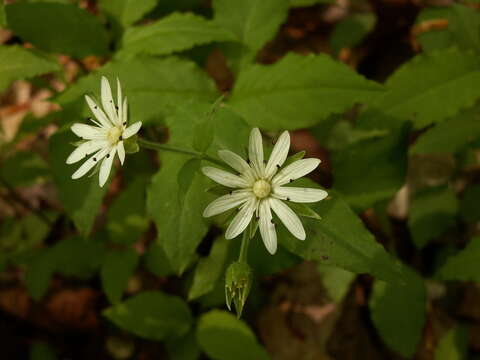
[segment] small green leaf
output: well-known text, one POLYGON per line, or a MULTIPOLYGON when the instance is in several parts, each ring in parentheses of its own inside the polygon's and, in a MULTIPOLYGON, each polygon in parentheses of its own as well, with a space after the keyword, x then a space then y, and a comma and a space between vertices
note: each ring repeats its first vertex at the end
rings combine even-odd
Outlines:
POLYGON ((131 244, 137 241, 146 230, 148 226, 148 220, 146 216, 145 201, 145 192, 147 180, 144 176, 138 176, 126 185, 127 186, 118 196, 113 202, 108 211, 106 228, 108 231, 108 236, 111 241, 115 243, 131 244))
POLYGON ((50 284, 51 279, 56 268, 56 265, 53 261, 50 251, 42 251, 37 253, 27 268, 25 276, 25 283, 28 293, 32 299, 39 301, 46 293, 50 284))
POLYGON ((139 260, 138 255, 131 247, 124 250, 110 250, 107 254, 101 270, 102 287, 110 302, 114 304, 120 302, 123 292, 127 285, 129 279, 135 271, 139 260))
POLYGON ((306 152, 307 151, 302 151, 298 152, 293 155, 289 156, 286 160, 283 165, 283 167, 285 167, 294 162, 298 160, 300 160, 305 156, 306 152))
POLYGON ((24 40, 43 50, 51 52, 65 54, 80 58, 92 55, 104 55, 108 53, 108 39, 106 31, 96 17, 76 5, 46 2, 31 3, 27 2, 20 2, 5 6, 9 27, 24 40))
POLYGON ((157 0, 140 0, 142 1, 134 0, 99 0, 99 6, 101 7, 102 11, 113 17, 118 23, 124 27, 130 26, 131 25, 140 19, 157 5, 157 0))
POLYGON ((215 135, 215 123, 213 118, 218 110, 219 106, 221 106, 224 97, 223 95, 218 98, 212 106, 208 113, 205 115, 204 120, 199 123, 195 126, 195 129, 193 141, 193 148, 198 151, 204 153, 208 150, 214 139, 215 135))
POLYGON ((326 265, 320 263, 317 267, 318 272, 320 273, 322 278, 322 282, 327 291, 330 298, 336 303, 341 303, 341 302, 347 294, 356 276, 354 273, 345 270, 340 268, 326 265))
POLYGON ((393 196, 405 182, 407 163, 408 128, 405 128, 380 138, 372 138, 356 142, 333 154, 334 189, 341 192, 352 207, 356 209, 363 210, 371 206, 376 202, 387 199, 393 196))
POLYGON ((201 357, 201 352, 199 346, 196 341, 195 334, 192 330, 186 335, 182 337, 175 339, 170 340, 172 341, 167 341, 166 346, 169 356, 169 360, 197 360, 201 357))
POLYGON ((253 332, 245 323, 234 316, 224 311, 215 310, 202 315, 200 318, 196 333, 199 345, 212 360, 243 360, 247 359, 264 360, 270 359, 264 349, 258 343, 253 332))
POLYGON ((480 80, 480 60, 477 54, 472 52, 462 52, 455 48, 451 48, 428 54, 420 54, 400 67, 386 82, 386 86, 389 90, 379 97, 371 104, 372 108, 363 113, 357 121, 362 128, 371 128, 382 129, 399 127, 403 122, 412 121, 416 129, 420 129, 433 123, 437 123, 455 115, 462 109, 473 105, 480 96, 480 89, 477 85, 480 80), (438 99, 442 99, 442 106, 438 106, 438 99), (415 87, 411 87, 412 83, 415 83, 415 87))
POLYGON ((421 135, 416 142, 411 148, 410 152, 413 154, 440 153, 455 153, 465 148, 470 143, 480 138, 480 122, 479 107, 475 107, 461 112, 457 115, 442 122, 436 125, 421 135))
POLYGON ((438 271, 438 277, 444 280, 473 281, 480 282, 480 273, 478 270, 478 266, 480 259, 480 237, 473 237, 465 248, 453 256, 449 257, 445 264, 438 271))
POLYGON ((9 184, 13 184, 16 186, 30 186, 48 177, 49 173, 47 165, 44 159, 43 159, 36 153, 28 151, 22 152, 14 153, 14 155, 3 160, 0 169, 0 177, 9 184))
POLYGON ((7 22, 5 10, 4 0, 0 0, 0 28, 3 28, 7 26, 7 22))
POLYGON ((342 63, 334 61, 328 55, 315 55, 303 56, 290 53, 273 65, 253 65, 240 73, 232 93, 229 105, 246 120, 249 124, 270 130, 286 129, 290 130, 313 126, 334 113, 339 113, 358 103, 370 103, 383 93, 383 87, 377 83, 367 80, 342 63))
POLYGON ((189 301, 193 300, 208 293, 213 290, 224 272, 229 246, 229 241, 221 237, 220 237, 215 240, 211 250, 209 256, 201 259, 200 260, 196 267, 192 285, 189 291, 188 296, 189 301))
POLYGON ((365 14, 357 14, 347 17, 336 24, 336 25, 330 38, 330 43, 334 54, 337 55, 342 48, 352 48, 359 44, 373 28, 375 24, 375 16, 369 12, 365 14))
POLYGON ((165 277, 171 275, 175 273, 170 264, 168 258, 163 249, 158 243, 152 243, 148 249, 146 253, 145 258, 146 267, 150 272, 159 277, 165 277))
MULTIPOLYGON (((312 209, 321 215, 322 220, 306 219, 302 220, 307 233, 306 240, 301 241, 292 236, 282 225, 278 227, 278 238, 280 243, 290 251, 306 260, 314 260, 329 265, 337 266, 357 274, 368 273, 380 279, 391 282, 398 283, 402 281, 402 273, 399 263, 380 245, 366 228, 358 217, 340 197, 337 192, 329 192, 330 197, 315 204, 312 209)), ((301 186, 316 187, 314 183, 305 180, 301 186)))
POLYGON ((435 360, 462 360, 468 358, 468 348, 469 336, 468 329, 463 326, 457 325, 451 329, 441 338, 435 351, 435 360))
POLYGON ((140 337, 158 341, 165 339, 167 337, 179 337, 186 334, 192 325, 193 320, 190 310, 185 302, 179 297, 167 295, 157 291, 148 291, 128 299, 124 302, 113 306, 105 310, 102 314, 119 327, 140 337))
POLYGON ((0 91, 5 90, 10 83, 15 80, 26 79, 47 73, 48 73, 60 70, 58 63, 53 60, 40 55, 33 51, 25 49, 19 46, 13 45, 15 46, 0 46, 0 91))
POLYGON ((462 218, 467 222, 473 223, 480 220, 480 208, 478 205, 478 199, 480 199, 480 185, 472 185, 474 186, 467 187, 462 196, 460 204, 460 214, 462 218))
POLYGON ((202 17, 189 13, 174 13, 168 16, 150 24, 129 28, 125 33, 123 40, 123 48, 120 56, 130 56, 142 53, 156 55, 165 55, 189 49, 195 46, 216 42, 229 41, 234 40, 234 36, 229 32, 221 28, 216 24, 202 17))
POLYGON ((321 216, 310 207, 309 206, 302 203, 299 203, 289 202, 288 205, 292 210, 300 216, 314 219, 321 220, 321 216))
POLYGON ((184 163, 184 164, 179 171, 177 176, 178 190, 178 194, 180 206, 182 206, 186 195, 195 178, 196 174, 199 173, 201 160, 194 158, 184 163))
POLYGON ((422 336, 426 315, 426 291, 423 279, 418 276, 413 270, 404 266, 405 281, 404 285, 397 282, 386 283, 379 280, 375 281, 369 305, 373 322, 384 342, 392 349, 407 358, 412 358, 415 353, 422 336))
POLYGON ((91 178, 85 177, 72 181, 71 176, 79 165, 78 163, 73 166, 66 164, 66 160, 69 155, 74 149, 71 143, 77 139, 71 131, 68 129, 56 133, 50 138, 49 145, 49 155, 54 181, 57 187, 59 198, 68 215, 69 215, 77 227, 84 235, 89 234, 92 226, 97 214, 108 186, 99 187, 97 178, 91 178))
POLYGON ((446 230, 455 224, 455 216, 458 211, 458 201, 452 189, 445 187, 429 188, 416 195, 411 204, 410 209, 408 223, 415 245, 419 248, 424 247, 429 241, 439 236, 446 230))

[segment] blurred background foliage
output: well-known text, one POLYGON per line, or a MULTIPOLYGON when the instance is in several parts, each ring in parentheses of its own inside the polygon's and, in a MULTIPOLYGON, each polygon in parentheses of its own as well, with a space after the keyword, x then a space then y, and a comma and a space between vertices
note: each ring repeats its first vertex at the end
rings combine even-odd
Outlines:
POLYGON ((412 359, 439 360, 480 359, 480 81, 480 3, 476 0, 245 0, 8 0, 0 2, 0 339, 2 358, 42 360, 65 359, 169 359, 174 360, 299 359, 412 359), (304 219, 308 239, 302 243, 280 228, 278 254, 269 256, 257 234, 247 257, 256 277, 241 320, 225 309, 224 270, 238 255, 241 240, 226 241, 222 233, 226 218, 202 219, 201 212, 214 195, 206 191, 213 184, 198 172, 199 161, 182 155, 144 150, 129 156, 124 167, 118 167, 108 186, 99 189, 95 177, 71 181, 72 167, 64 164, 75 139, 68 126, 90 117, 82 95, 98 92, 100 76, 119 77, 131 105, 130 119, 143 122, 142 137, 211 154, 224 147, 244 155, 250 128, 258 125, 270 141, 284 129, 292 131, 292 153, 305 150, 308 156, 322 159, 321 167, 303 184, 328 188, 330 197, 312 207, 323 219, 304 219), (222 93, 226 97, 214 117, 205 116, 222 93))

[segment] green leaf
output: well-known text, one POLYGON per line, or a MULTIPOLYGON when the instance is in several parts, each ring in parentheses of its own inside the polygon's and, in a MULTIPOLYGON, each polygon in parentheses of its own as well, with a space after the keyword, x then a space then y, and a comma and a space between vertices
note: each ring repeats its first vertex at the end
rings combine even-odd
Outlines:
POLYGON ((27 268, 25 276, 25 283, 28 293, 32 299, 39 301, 46 293, 50 284, 51 279, 56 268, 56 264, 52 260, 51 252, 45 250, 36 254, 32 261, 27 268))
POLYGON ((229 41, 234 40, 234 36, 229 32, 223 29, 213 22, 199 16, 189 13, 174 13, 155 22, 146 25, 129 28, 125 33, 123 39, 123 48, 120 56, 129 56, 141 53, 156 55, 165 55, 189 49, 195 46, 216 42, 229 41))
POLYGON ((99 4, 103 12, 104 12, 113 17, 118 23, 124 27, 129 26, 141 19, 144 15, 153 9, 157 4, 157 0, 99 0, 99 4))
POLYGON ((288 206, 298 215, 304 217, 320 220, 321 220, 321 216, 310 207, 308 205, 300 203, 289 202, 288 206))
POLYGON ((108 40, 106 31, 96 17, 75 5, 44 2, 40 3, 14 3, 5 7, 9 26, 15 34, 39 48, 51 52, 60 53, 82 58, 91 55, 105 55, 108 51, 108 40))
POLYGON ((370 128, 396 128, 403 122, 410 120, 417 129, 439 122, 456 114, 463 108, 470 107, 480 96, 480 89, 477 85, 480 80, 480 60, 476 53, 468 52, 461 52, 456 49, 447 49, 428 54, 419 55, 400 67, 387 81, 386 86, 389 90, 379 97, 372 104, 372 108, 363 113, 358 121, 360 126, 370 128), (442 106, 438 106, 438 99, 442 99, 442 106))
POLYGON ((216 360, 242 360, 246 359, 267 360, 269 357, 264 349, 258 343, 252 330, 242 321, 238 319, 233 315, 224 311, 214 310, 201 316, 199 322, 197 329, 197 339, 200 346, 211 359, 216 360))
POLYGON ((168 153, 162 153, 162 168, 152 179, 152 183, 148 191, 147 202, 147 207, 156 224, 161 244, 173 269, 178 273, 182 273, 188 265, 198 245, 207 232, 208 227, 202 216, 203 210, 207 204, 207 197, 203 190, 206 185, 206 178, 201 174, 197 173, 184 197, 184 201, 181 205, 178 200, 179 186, 177 180, 179 171, 189 158, 183 155, 168 153))
POLYGON ((478 205, 478 199, 480 199, 480 185, 472 185, 474 186, 467 187, 462 196, 460 204, 460 214, 463 220, 467 222, 473 223, 480 220, 480 208, 478 205))
POLYGON ((426 315, 426 291, 423 279, 418 276, 413 270, 405 266, 404 271, 406 283, 401 285, 399 282, 386 283, 379 280, 375 281, 369 304, 372 320, 380 335, 383 340, 391 349, 408 358, 412 358, 416 351, 422 336, 426 315))
POLYGON ((183 167, 179 171, 177 177, 178 187, 179 185, 178 191, 178 195, 180 206, 183 206, 185 198, 185 196, 188 192, 188 190, 194 180, 197 173, 199 173, 200 169, 201 160, 194 158, 184 163, 183 167))
POLYGON ((193 100, 210 101, 218 97, 213 81, 192 62, 172 57, 161 59, 142 57, 136 59, 115 61, 109 63, 97 72, 84 77, 58 97, 57 101, 65 108, 67 106, 72 107, 79 106, 84 109, 83 116, 92 116, 87 110, 83 94, 94 91, 99 94, 100 86, 100 79, 102 75, 106 76, 113 82, 117 76, 121 81, 122 86, 129 102, 130 116, 136 121, 148 122, 153 120, 157 122, 167 114, 173 113, 180 104, 184 104, 193 100))
POLYGON ((288 12, 288 0, 261 0, 263 1, 251 0, 236 1, 234 0, 214 0, 213 5, 215 16, 215 21, 233 33, 239 42, 246 46, 249 53, 253 55, 268 41, 274 37, 282 23, 286 20, 288 12))
POLYGON ((148 220, 146 216, 145 201, 145 191, 147 179, 140 175, 127 184, 127 185, 113 202, 108 211, 106 228, 108 232, 109 239, 114 243, 131 244, 137 241, 142 234, 147 230, 148 224, 148 220))
POLYGON ((97 270, 99 269, 103 262, 105 254, 105 249, 102 243, 98 242, 99 241, 88 240, 78 237, 73 237, 59 242, 49 250, 51 260, 55 265, 55 271, 67 276, 82 278, 87 279, 94 275, 97 270))
POLYGON ((150 272, 159 277, 165 277, 171 275, 175 273, 171 266, 163 248, 157 243, 152 243, 148 249, 145 256, 145 263, 146 267, 150 272))
POLYGON ((480 138, 480 124, 479 107, 475 107, 461 112, 457 115, 442 122, 436 125, 421 135, 420 136, 410 150, 412 154, 441 153, 454 153, 464 149, 470 143, 480 138))
POLYGON ((5 10, 4 0, 0 0, 0 28, 3 28, 7 26, 7 20, 5 10))
POLYGON ((72 181, 71 176, 79 164, 72 166, 66 164, 66 160, 69 155, 75 148, 70 144, 79 139, 68 129, 58 132, 51 137, 49 141, 49 155, 54 181, 57 187, 59 198, 67 213, 73 221, 78 229, 85 235, 89 234, 101 204, 103 196, 109 186, 99 187, 97 177, 85 177, 72 181))
POLYGON ((333 160, 334 188, 342 193, 351 206, 357 209, 362 210, 372 206, 376 202, 387 199, 394 195, 405 182, 407 163, 408 128, 404 128, 387 136, 359 141, 348 146, 344 149, 334 153, 333 160))
POLYGON ((131 277, 137 267, 139 258, 137 253, 131 247, 124 250, 110 250, 106 256, 105 260, 102 266, 101 273, 102 286, 106 295, 110 302, 114 304, 120 302, 124 291, 128 283, 129 278, 131 277))
POLYGON ((452 19, 449 22, 449 26, 454 36, 459 47, 465 49, 475 49, 476 51, 480 51, 480 14, 472 8, 458 4, 453 4, 452 7, 454 15, 452 19))
POLYGON ((167 295, 157 291, 148 291, 131 298, 122 303, 113 306, 105 310, 102 314, 119 327, 140 337, 158 341, 165 339, 167 336, 178 337, 186 334, 192 325, 193 320, 190 310, 185 302, 179 297, 167 295))
POLYGON ((47 73, 60 70, 58 63, 34 52, 23 48, 19 46, 16 45, 12 46, 0 46, 0 91, 5 90, 13 80, 26 79, 47 73))
POLYGON ((341 303, 341 302, 347 294, 356 276, 354 273, 345 270, 340 268, 326 265, 320 263, 317 267, 318 272, 321 274, 323 284, 326 289, 329 296, 335 303, 341 303))
POLYGON ((453 190, 446 187, 439 187, 437 188, 429 188, 417 194, 411 203, 410 208, 408 223, 414 243, 418 248, 422 248, 431 240, 439 236, 455 224, 455 217, 458 211, 458 201, 453 190))
POLYGON ((469 281, 480 282, 480 273, 478 270, 478 266, 480 259, 480 237, 473 237, 465 248, 453 256, 449 257, 445 264, 439 269, 437 276, 444 280, 448 280, 469 281))
POLYGON ((366 37, 368 33, 372 31, 375 24, 375 15, 368 13, 364 14, 356 14, 346 18, 337 23, 330 37, 330 43, 334 54, 337 55, 342 48, 352 48, 358 45, 366 37))
POLYGON ((344 64, 335 61, 326 55, 315 55, 304 56, 289 54, 273 65, 254 65, 240 73, 238 80, 233 90, 230 105, 234 110, 244 117, 249 124, 270 130, 295 129, 312 126, 334 113, 342 112, 356 103, 371 102, 382 93, 382 85, 367 80, 354 72, 344 64))
POLYGON ((223 95, 217 99, 210 109, 206 115, 205 113, 204 119, 196 125, 195 130, 193 141, 193 148, 197 151, 205 153, 211 145, 214 139, 215 131, 215 123, 213 119, 222 103, 224 97, 223 95))
POLYGON ((214 289, 218 281, 222 276, 224 272, 229 248, 229 241, 222 237, 220 237, 215 240, 211 250, 209 256, 201 259, 196 267, 192 285, 189 291, 188 296, 189 301, 195 299, 208 293, 214 289))
POLYGON ((441 338, 439 343, 435 351, 435 360, 460 360, 468 358, 468 345, 469 335, 467 327, 457 325, 451 329, 441 338))
MULTIPOLYGON (((307 235, 303 242, 295 238, 282 226, 278 227, 278 238, 280 243, 290 251, 306 260, 314 260, 329 265, 337 266, 357 274, 368 273, 382 280, 398 283, 402 277, 401 269, 397 261, 377 242, 372 234, 366 229, 361 221, 336 192, 329 192, 329 197, 314 205, 313 209, 322 216, 322 220, 302 219, 307 235)), ((301 186, 316 187, 314 183, 305 181, 301 186)))
POLYGON ((30 186, 35 184, 48 177, 49 173, 47 165, 44 159, 43 159, 36 153, 28 151, 20 151, 2 161, 0 168, 0 178, 7 183, 16 187, 23 186, 30 186))
POLYGON ((32 360, 56 360, 57 358, 55 351, 51 348, 48 344, 40 342, 34 342, 31 347, 30 350, 30 355, 29 359, 32 360))

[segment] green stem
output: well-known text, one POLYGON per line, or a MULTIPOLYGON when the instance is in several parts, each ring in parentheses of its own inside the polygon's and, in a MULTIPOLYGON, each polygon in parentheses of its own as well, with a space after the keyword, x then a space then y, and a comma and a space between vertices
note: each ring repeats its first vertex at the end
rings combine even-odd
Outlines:
POLYGON ((238 261, 241 262, 247 263, 248 247, 249 247, 250 237, 250 225, 243 233, 242 242, 238 261))
POLYGON ((166 151, 178 153, 188 155, 204 160, 209 161, 218 165, 223 166, 223 164, 218 160, 209 156, 209 155, 199 152, 179 147, 160 143, 147 140, 140 138, 139 137, 137 141, 140 146, 149 149, 153 150, 166 151))

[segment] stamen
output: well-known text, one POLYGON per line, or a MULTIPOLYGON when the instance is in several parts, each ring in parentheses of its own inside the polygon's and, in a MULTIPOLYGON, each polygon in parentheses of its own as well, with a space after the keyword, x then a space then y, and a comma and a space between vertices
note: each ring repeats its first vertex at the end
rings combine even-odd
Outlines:
POLYGON ((294 179, 290 179, 289 181, 290 183, 294 181, 294 179))
POLYGON ((126 120, 125 122, 123 122, 124 127, 127 123, 126 120))
POLYGON ((277 169, 280 169, 280 165, 278 164, 276 165, 277 169))
POLYGON ((97 161, 96 157, 94 157, 93 160, 95 163, 97 161))
POLYGON ((270 220, 273 225, 275 225, 275 223, 273 219, 270 220))
POLYGON ((108 154, 107 153, 106 158, 109 158, 110 156, 110 154, 108 154))
POLYGON ((114 109, 119 110, 119 107, 117 106, 114 107, 116 108, 114 109))
POLYGON ((290 201, 290 198, 288 197, 285 199, 288 201, 290 201))

